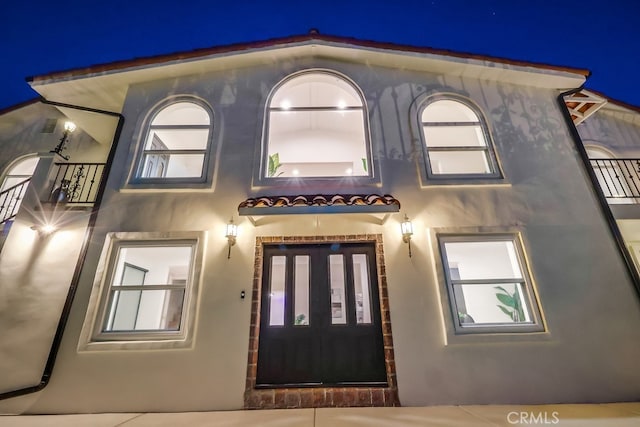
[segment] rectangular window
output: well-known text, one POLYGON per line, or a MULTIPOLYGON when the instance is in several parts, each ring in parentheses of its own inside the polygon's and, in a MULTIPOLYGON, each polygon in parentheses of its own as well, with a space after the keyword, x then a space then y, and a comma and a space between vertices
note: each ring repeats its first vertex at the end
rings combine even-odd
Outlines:
POLYGON ((486 235, 481 236, 439 236, 440 244, 456 333, 495 332, 539 331, 543 330, 538 309, 520 246, 514 235, 486 235))
MULTIPOLYGON (((158 340, 185 340, 190 317, 189 309, 194 303, 196 283, 196 273, 200 268, 200 251, 197 238, 191 239, 163 239, 153 240, 136 240, 112 239, 107 256, 100 261, 106 265, 106 271, 103 277, 96 319, 94 323, 91 342, 158 340)), ((155 233, 121 233, 144 237, 155 233)), ((196 233, 186 233, 192 236, 196 233)))

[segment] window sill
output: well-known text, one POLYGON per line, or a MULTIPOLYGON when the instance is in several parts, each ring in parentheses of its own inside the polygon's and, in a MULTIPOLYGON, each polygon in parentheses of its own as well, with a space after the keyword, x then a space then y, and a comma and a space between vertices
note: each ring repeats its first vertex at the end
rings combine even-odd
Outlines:
POLYGON ((151 337, 141 337, 133 341, 124 340, 104 341, 91 341, 87 343, 83 343, 78 346, 78 352, 109 351, 134 350, 158 350, 189 349, 193 347, 193 343, 191 339, 171 339, 155 340, 151 337))
POLYGON ((457 178, 431 178, 421 183, 421 188, 425 189, 428 188, 439 188, 446 187, 455 188, 480 187, 503 188, 508 188, 512 187, 512 184, 503 178, 463 178, 465 179, 457 178))
POLYGON ((341 189, 346 188, 377 187, 381 187, 381 182, 379 178, 366 176, 361 177, 346 176, 342 177, 310 177, 306 178, 302 177, 272 178, 260 178, 254 179, 253 189, 286 188, 296 189, 297 188, 308 190, 310 188, 320 188, 324 189, 331 188, 341 189))
POLYGON ((213 185, 209 182, 195 182, 158 182, 150 183, 142 182, 130 183, 120 189, 119 191, 124 193, 149 192, 213 192, 214 190, 213 185))
POLYGON ((480 344, 500 344, 523 343, 551 343, 555 341, 549 331, 540 331, 502 332, 480 332, 449 334, 445 337, 445 346, 469 345, 480 344))

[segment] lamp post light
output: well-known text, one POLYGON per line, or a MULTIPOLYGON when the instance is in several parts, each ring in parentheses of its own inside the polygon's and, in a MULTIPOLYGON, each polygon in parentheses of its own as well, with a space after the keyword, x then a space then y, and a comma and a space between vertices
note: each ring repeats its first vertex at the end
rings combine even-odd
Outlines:
POLYGON ((64 125, 64 132, 58 144, 54 149, 49 152, 57 154, 65 160, 69 160, 69 156, 63 156, 62 151, 66 149, 66 143, 68 142, 70 134, 75 131, 76 127, 74 123, 70 121, 66 121, 64 125))

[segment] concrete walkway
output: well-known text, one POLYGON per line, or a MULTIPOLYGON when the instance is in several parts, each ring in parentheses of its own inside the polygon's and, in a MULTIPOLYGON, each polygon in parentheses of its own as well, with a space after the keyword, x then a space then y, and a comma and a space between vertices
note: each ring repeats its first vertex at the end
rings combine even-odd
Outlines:
POLYGON ((437 426, 441 427, 462 426, 476 427, 489 426, 521 426, 640 427, 640 402, 634 403, 548 405, 526 406, 450 406, 383 408, 329 408, 241 411, 194 412, 186 413, 145 413, 0 416, 0 426, 7 427, 45 426, 50 427, 144 427, 187 426, 191 427, 210 426, 232 427, 241 426, 290 427, 377 427, 400 426, 422 427, 437 426))

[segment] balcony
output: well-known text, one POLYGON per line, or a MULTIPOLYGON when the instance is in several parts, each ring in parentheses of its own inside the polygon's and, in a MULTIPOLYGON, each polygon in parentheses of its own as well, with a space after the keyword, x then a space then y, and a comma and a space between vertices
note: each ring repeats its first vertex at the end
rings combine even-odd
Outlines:
POLYGON ((100 184, 103 177, 105 164, 103 163, 55 163, 52 172, 53 179, 48 193, 48 197, 45 201, 55 204, 60 203, 64 203, 70 206, 91 206, 95 202, 100 184))
POLYGON ((640 204, 640 159, 591 159, 590 162, 595 173, 599 184, 609 204, 640 204))
POLYGON ((28 186, 31 179, 27 177, 27 179, 0 192, 0 224, 3 224, 15 217, 26 192, 28 186))

